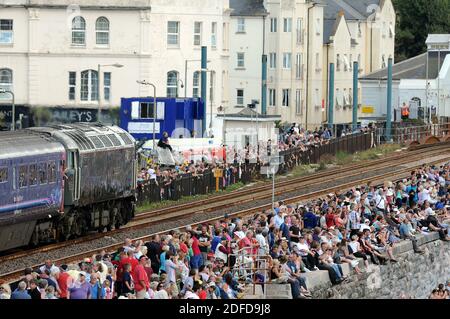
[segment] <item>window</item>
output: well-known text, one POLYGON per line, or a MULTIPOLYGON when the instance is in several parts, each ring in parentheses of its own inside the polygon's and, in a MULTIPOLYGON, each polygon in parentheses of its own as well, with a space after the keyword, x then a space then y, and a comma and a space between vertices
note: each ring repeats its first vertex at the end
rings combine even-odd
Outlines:
POLYGON ((303 113, 302 106, 301 95, 301 91, 302 90, 298 89, 296 91, 296 114, 302 115, 303 113))
POLYGON ((289 107, 290 101, 290 89, 283 89, 283 97, 282 106, 289 107))
POLYGON ((283 53, 283 68, 286 69, 291 69, 291 53, 283 53))
POLYGON ((299 53, 297 53, 296 58, 296 79, 301 79, 302 77, 302 55, 299 53))
POLYGON ((167 44, 173 46, 178 46, 179 44, 179 22, 177 21, 168 21, 167 38, 167 44))
POLYGON ((349 88, 349 104, 352 105, 353 103, 353 97, 352 90, 353 89, 349 88))
POLYGON ((349 63, 348 59, 347 54, 344 54, 344 58, 343 56, 344 62, 344 71, 348 71, 349 67, 349 63))
POLYGON ((353 63, 354 63, 352 54, 350 54, 349 59, 349 68, 351 72, 353 69, 353 63))
POLYGON ((245 68, 245 54, 241 52, 238 52, 237 55, 237 68, 245 68))
POLYGON ((358 37, 362 37, 362 32, 361 23, 362 22, 358 21, 358 37))
POLYGON ((98 99, 98 75, 97 71, 91 70, 87 70, 82 72, 81 73, 81 100, 84 101, 97 101, 98 99))
POLYGON ((244 104, 244 90, 242 89, 237 89, 237 105, 239 106, 243 106, 244 104))
POLYGON ((276 90, 274 89, 269 89, 269 106, 275 107, 276 105, 276 90))
POLYGON ((13 44, 13 20, 9 19, 0 19, 0 45, 3 44, 13 44))
POLYGON ((320 69, 320 54, 318 53, 316 53, 315 58, 315 65, 316 71, 319 71, 320 69))
POLYGON ((336 61, 336 71, 340 71, 341 61, 340 54, 337 54, 336 61))
POLYGON ((109 72, 104 72, 104 100, 106 101, 110 101, 111 85, 111 73, 109 72))
POLYGON ((178 97, 178 72, 174 71, 171 71, 167 73, 167 97, 175 98, 178 97))
POLYGON ((341 101, 340 90, 338 89, 336 89, 336 107, 341 107, 342 105, 341 101))
POLYGON ((382 37, 385 38, 387 34, 387 31, 386 22, 383 22, 382 31, 382 37))
POLYGON ((227 51, 229 48, 229 43, 228 41, 229 37, 228 33, 229 33, 228 23, 223 23, 223 34, 222 38, 223 50, 227 51))
POLYGON ((28 166, 26 165, 21 165, 23 166, 19 166, 19 188, 26 188, 28 185, 28 174, 27 169, 28 171, 28 166))
POLYGON ((270 21, 271 25, 270 28, 270 32, 274 33, 277 32, 277 18, 271 18, 270 21))
POLYGON ((54 161, 50 161, 48 164, 48 179, 49 183, 54 183, 56 182, 56 178, 57 170, 56 163, 54 161))
POLYGON ((143 119, 153 119, 154 117, 154 103, 152 102, 140 102, 140 118, 143 119))
POLYGON ((302 21, 303 20, 299 18, 297 19, 296 36, 297 40, 297 44, 302 44, 303 40, 302 38, 303 38, 302 21))
POLYGON ((382 58, 382 68, 386 68, 387 67, 385 55, 383 53, 382 58))
POLYGON ((199 46, 201 45, 202 31, 202 23, 200 22, 194 22, 194 46, 199 46))
POLYGON ((76 89, 76 72, 69 72, 69 100, 73 101, 74 99, 75 101, 76 89))
POLYGON ((85 41, 86 25, 84 18, 80 16, 76 16, 72 21, 72 45, 85 45, 85 41))
POLYGON ((243 18, 238 18, 237 23, 237 32, 240 33, 245 33, 245 19, 243 18))
POLYGON ((316 29, 316 35, 320 35, 321 33, 321 23, 320 23, 321 21, 319 17, 318 19, 316 19, 315 27, 316 29))
POLYGON ((13 71, 10 69, 0 69, 0 88, 2 88, 6 90, 12 91, 13 81, 13 71))
POLYGON ((270 53, 269 56, 269 67, 272 69, 276 69, 277 65, 276 53, 270 53))
POLYGON ((344 89, 343 91, 343 95, 344 105, 347 106, 349 105, 348 95, 347 93, 347 89, 344 89))
POLYGON ((394 24, 390 23, 389 28, 389 34, 390 38, 393 38, 395 34, 393 25, 394 24))
POLYGON ((39 166, 39 184, 42 185, 47 183, 48 182, 47 167, 46 163, 40 163, 39 166))
POLYGON ((8 180, 8 168, 6 167, 1 167, 0 170, 0 184, 2 183, 6 183, 8 180))
POLYGON ((37 164, 31 164, 29 167, 29 184, 30 186, 34 186, 37 185, 38 179, 38 177, 37 164))
POLYGON ((284 22, 283 25, 283 31, 286 32, 292 32, 292 18, 284 18, 283 21, 284 22))
POLYGON ((217 24, 216 22, 212 22, 211 29, 211 46, 214 50, 216 48, 217 44, 217 24))
POLYGON ((96 44, 98 45, 102 45, 106 46, 109 45, 109 28, 110 28, 109 24, 109 20, 105 17, 101 17, 97 19, 96 24, 96 44))
POLYGON ((197 71, 193 73, 193 96, 194 98, 198 98, 199 96, 199 90, 200 76, 200 72, 197 71))

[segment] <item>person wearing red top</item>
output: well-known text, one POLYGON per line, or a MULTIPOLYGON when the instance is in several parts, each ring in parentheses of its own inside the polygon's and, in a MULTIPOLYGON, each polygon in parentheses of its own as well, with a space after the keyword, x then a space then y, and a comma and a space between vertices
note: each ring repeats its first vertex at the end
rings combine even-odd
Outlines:
POLYGON ((333 226, 335 226, 335 214, 333 212, 333 208, 331 207, 329 207, 327 212, 325 216, 327 228, 329 228, 333 226))
POLYGON ((191 267, 191 268, 195 269, 199 269, 199 268, 203 263, 202 256, 201 252, 199 248, 199 241, 194 232, 191 232, 191 234, 192 238, 190 239, 191 245, 193 251, 193 255, 190 261, 191 267))
POLYGON ((63 265, 60 272, 56 273, 56 277, 57 281, 60 291, 60 299, 68 299, 68 288, 69 284, 70 276, 66 271, 67 271, 67 266, 63 265))
POLYGON ((133 275, 133 279, 135 284, 136 298, 137 299, 144 299, 146 295, 147 291, 150 287, 149 279, 147 273, 145 269, 145 265, 147 264, 148 257, 144 255, 142 256, 141 256, 139 260, 139 264, 134 268, 133 275))
POLYGON ((197 295, 198 295, 200 300, 206 300, 207 298, 207 292, 202 288, 200 288, 198 292, 197 290, 197 295))

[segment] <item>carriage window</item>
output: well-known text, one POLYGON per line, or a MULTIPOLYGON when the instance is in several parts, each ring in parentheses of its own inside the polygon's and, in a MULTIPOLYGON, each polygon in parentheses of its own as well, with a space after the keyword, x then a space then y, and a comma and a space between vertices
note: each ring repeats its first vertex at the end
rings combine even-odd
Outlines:
POLYGON ((39 184, 46 184, 48 181, 47 171, 47 167, 46 163, 40 163, 39 166, 39 184))
POLYGON ((37 185, 37 176, 38 178, 37 165, 35 164, 31 164, 29 168, 29 185, 32 186, 37 185))
POLYGON ((0 184, 2 183, 6 183, 8 180, 8 169, 7 167, 4 167, 0 168, 0 184))
POLYGON ((53 161, 52 161, 48 163, 48 179, 49 183, 55 183, 56 181, 56 163, 53 161))
POLYGON ((28 186, 28 179, 27 172, 28 166, 24 165, 23 166, 19 166, 19 188, 24 188, 28 186))

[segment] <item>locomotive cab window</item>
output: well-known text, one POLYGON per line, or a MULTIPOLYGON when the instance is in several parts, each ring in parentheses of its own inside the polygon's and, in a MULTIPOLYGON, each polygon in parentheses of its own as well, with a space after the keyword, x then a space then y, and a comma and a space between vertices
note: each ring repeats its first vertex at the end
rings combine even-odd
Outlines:
POLYGON ((0 184, 2 183, 6 183, 8 180, 8 168, 6 167, 1 167, 0 170, 0 184))
POLYGON ((20 166, 19 167, 19 188, 26 188, 28 185, 28 166, 24 165, 20 166))
POLYGON ((47 164, 45 163, 40 163, 39 166, 39 184, 47 184, 48 180, 47 169, 47 164))
POLYGON ((33 164, 29 166, 29 184, 30 186, 34 186, 37 185, 38 173, 37 169, 37 165, 35 164, 33 164))
POLYGON ((51 183, 55 183, 56 181, 56 165, 55 161, 52 161, 48 163, 48 182, 51 183))

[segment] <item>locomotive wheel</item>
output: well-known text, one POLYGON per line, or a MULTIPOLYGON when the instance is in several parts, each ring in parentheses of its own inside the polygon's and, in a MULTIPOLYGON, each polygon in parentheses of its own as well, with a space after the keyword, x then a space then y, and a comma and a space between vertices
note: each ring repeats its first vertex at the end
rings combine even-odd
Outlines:
POLYGON ((78 215, 74 226, 75 227, 74 234, 75 236, 80 237, 86 234, 86 223, 82 216, 80 215, 78 215))

